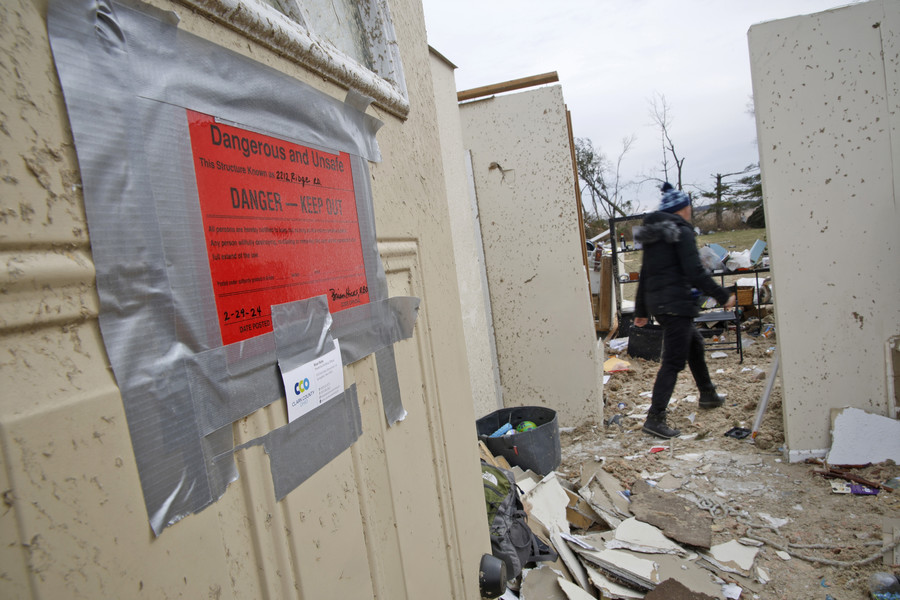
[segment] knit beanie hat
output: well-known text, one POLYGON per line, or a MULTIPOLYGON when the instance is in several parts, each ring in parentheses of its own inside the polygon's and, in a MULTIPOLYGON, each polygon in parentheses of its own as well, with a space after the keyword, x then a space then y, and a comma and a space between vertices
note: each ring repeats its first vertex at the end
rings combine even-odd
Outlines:
POLYGON ((691 199, 682 191, 675 189, 669 182, 665 182, 661 189, 663 195, 658 210, 663 212, 674 213, 689 205, 691 199))

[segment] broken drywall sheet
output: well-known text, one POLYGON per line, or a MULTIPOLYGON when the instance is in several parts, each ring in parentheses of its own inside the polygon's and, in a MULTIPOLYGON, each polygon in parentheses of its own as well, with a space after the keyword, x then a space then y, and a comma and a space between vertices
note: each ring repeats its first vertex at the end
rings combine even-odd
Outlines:
POLYGON ((611 528, 618 527, 622 520, 631 516, 630 502, 625 493, 625 489, 615 477, 601 469, 593 473, 585 486, 578 490, 579 495, 586 500, 611 528))
MULTIPOLYGON (((557 558, 553 561, 543 561, 538 564, 543 568, 549 568, 555 571, 561 577, 570 581, 574 581, 575 577, 571 572, 559 552, 557 551, 557 558)), ((555 548, 554 543, 550 535, 544 535, 539 530, 541 524, 529 520, 529 524, 541 542, 551 548, 555 548)), ((568 534, 559 534, 563 536, 568 534)))
POLYGON ((615 528, 621 523, 622 519, 618 514, 612 502, 599 485, 594 483, 593 478, 589 484, 581 488, 578 492, 581 497, 586 500, 593 510, 606 522, 609 527, 615 528))
POLYGON ((601 471, 596 474, 595 479, 602 487, 611 500, 619 514, 626 518, 631 517, 630 502, 625 492, 625 489, 619 480, 611 474, 605 471, 601 471))
POLYGON ((607 531, 603 532, 594 532, 581 535, 574 535, 562 536, 569 542, 588 550, 598 551, 604 549, 607 542, 614 538, 614 531, 607 531))
POLYGON ((589 566, 603 574, 604 578, 610 579, 635 590, 645 592, 653 589, 659 581, 658 566, 655 561, 639 557, 626 552, 615 550, 586 550, 580 547, 576 547, 579 556, 586 568, 589 566))
POLYGON ((854 408, 845 408, 838 411, 833 419, 832 434, 832 445, 826 458, 829 465, 856 465, 882 462, 890 460, 900 464, 900 421, 854 408))
POLYGON ((532 490, 540 483, 541 477, 535 473, 531 469, 523 470, 519 466, 514 466, 510 469, 513 472, 516 483, 521 491, 522 495, 528 494, 532 490))
POLYGON ((700 554, 700 557, 717 571, 743 577, 749 577, 749 573, 744 572, 738 569, 724 564, 718 561, 708 554, 700 554))
MULTIPOLYGON (((699 565, 697 561, 699 555, 692 553, 685 557, 668 554, 652 554, 652 559, 658 566, 658 580, 663 581, 670 579, 675 579, 697 594, 707 594, 715 597, 720 594, 720 585, 710 570, 699 565)), ((597 552, 605 548, 606 542, 614 539, 610 531, 583 535, 572 535, 567 538, 571 544, 576 544, 573 548, 581 554, 580 548, 597 552)), ((607 577, 600 572, 601 578, 595 578, 590 571, 594 568, 586 555, 582 555, 582 559, 593 584, 604 593, 604 598, 626 598, 641 597, 638 593, 628 588, 632 595, 623 594, 621 588, 609 585, 607 577)), ((617 550, 623 554, 647 560, 647 555, 640 555, 628 550, 617 550)))
POLYGON ((659 577, 662 582, 671 579, 675 579, 692 591, 698 594, 705 594, 717 597, 722 589, 711 571, 698 564, 699 555, 693 555, 686 559, 671 555, 658 555, 654 557, 659 566, 659 577))
POLYGON ((597 514, 587 501, 571 490, 566 489, 569 501, 566 511, 567 518, 571 526, 581 530, 587 530, 597 523, 604 520, 601 516, 597 514))
MULTIPOLYGON (((561 578, 557 580, 559 586, 563 591, 568 599, 569 600, 595 600, 595 596, 589 593, 584 589, 571 582, 561 578)), ((591 589, 589 586, 587 589, 591 589)))
POLYGON ((523 578, 520 590, 520 598, 523 600, 568 600, 558 583, 559 576, 555 571, 548 567, 542 567, 535 569, 526 569, 523 573, 523 578))
POLYGON ((588 573, 591 582, 602 594, 602 599, 621 600, 625 600, 640 599, 644 597, 644 593, 622 585, 606 577, 602 572, 586 563, 585 567, 588 573))
POLYGON ((590 589, 590 583, 584 568, 573 551, 563 538, 561 532, 555 531, 550 534, 551 542, 575 581, 584 589, 590 589))
POLYGON ((579 481, 580 487, 586 486, 597 473, 603 470, 604 461, 602 460, 587 461, 583 462, 580 467, 580 477, 579 481))
POLYGON ((759 547, 748 547, 741 544, 736 540, 731 541, 713 546, 710 550, 711 557, 723 566, 735 569, 739 569, 744 575, 750 573, 753 568, 756 557, 759 551, 759 547))
POLYGON ((614 539, 606 543, 606 547, 612 549, 629 549, 637 552, 657 554, 672 554, 685 555, 689 554, 684 548, 668 539, 661 530, 654 526, 640 521, 633 517, 624 521, 616 528, 614 539))
POLYGON ((569 503, 569 497, 554 472, 545 477, 534 488, 524 495, 522 499, 530 518, 537 520, 543 527, 547 535, 555 532, 569 533, 569 524, 566 514, 567 507, 569 503))

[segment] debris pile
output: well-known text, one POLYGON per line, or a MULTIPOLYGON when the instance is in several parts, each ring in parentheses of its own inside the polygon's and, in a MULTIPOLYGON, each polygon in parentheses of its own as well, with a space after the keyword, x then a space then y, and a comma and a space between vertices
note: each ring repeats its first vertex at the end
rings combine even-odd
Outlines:
MULTIPOLYGON (((508 600, 540 598, 549 600, 666 598, 717 599, 766 598, 766 587, 772 580, 771 570, 757 559, 765 552, 769 562, 799 560, 842 567, 873 563, 900 547, 900 518, 885 522, 886 538, 864 545, 873 547, 866 558, 846 563, 809 554, 809 549, 827 549, 827 545, 777 542, 778 532, 792 520, 760 512, 753 514, 721 498, 742 491, 739 483, 727 492, 709 493, 685 475, 675 476, 672 471, 651 473, 643 471, 634 483, 627 486, 612 473, 617 467, 602 459, 583 462, 577 482, 556 471, 544 477, 509 464, 501 457, 494 457, 481 445, 482 460, 511 470, 519 487, 531 530, 558 553, 558 561, 540 563, 525 569, 502 597, 508 600)), ((647 452, 691 464, 690 471, 710 475, 716 466, 730 465, 736 479, 758 464, 713 452, 705 457, 695 454, 681 454, 678 460, 671 457, 671 448, 652 446, 647 452)), ((825 476, 847 477, 846 470, 825 465, 825 476)), ((890 486, 866 482, 892 492, 890 486)), ((824 577, 820 584, 828 586, 824 577)))
POLYGON ((762 255, 767 245, 763 240, 757 240, 750 249, 739 251, 729 251, 720 245, 713 243, 705 245, 698 250, 702 264, 712 273, 733 272, 755 268, 769 268, 769 257, 762 255))
MULTIPOLYGON (((775 383, 767 412, 759 414, 759 401, 773 369, 767 343, 752 344, 742 365, 734 355, 720 361, 714 377, 720 392, 727 394, 726 405, 714 411, 697 411, 696 391, 688 373, 681 374, 673 399, 671 417, 685 434, 664 443, 639 431, 658 364, 635 357, 627 365, 609 364, 603 422, 560 428, 563 461, 546 477, 506 464, 517 480, 531 529, 560 555, 557 561, 530 564, 502 597, 511 600, 598 598, 699 599, 832 598, 836 600, 865 600, 891 596, 900 560, 900 468, 893 442, 899 438, 896 422, 842 408, 832 415, 832 452, 822 460, 789 464, 784 458, 780 383, 775 383), (876 597, 870 577, 884 584, 876 597), (726 435, 743 429, 759 435, 726 435)), ((495 460, 482 449, 484 460, 495 460)))
MULTIPOLYGON (((517 596, 510 590, 504 598, 526 598, 537 597, 551 599, 599 598, 622 599, 643 598, 661 586, 687 590, 691 595, 684 597, 739 598, 742 590, 755 581, 767 582, 768 574, 753 563, 762 543, 744 538, 717 545, 712 544, 713 520, 709 511, 673 493, 682 483, 671 476, 641 482, 629 490, 614 476, 602 468, 602 461, 584 465, 579 486, 574 485, 554 472, 543 478, 514 466, 510 467, 523 494, 522 498, 533 531, 558 552, 559 560, 524 571, 517 596)), ((505 460, 494 459, 482 445, 482 459, 503 466, 505 460)))

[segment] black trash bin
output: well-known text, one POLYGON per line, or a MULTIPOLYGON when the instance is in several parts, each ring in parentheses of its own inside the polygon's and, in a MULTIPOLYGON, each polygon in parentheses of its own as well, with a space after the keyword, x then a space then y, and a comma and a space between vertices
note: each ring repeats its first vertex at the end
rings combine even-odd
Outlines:
POLYGON ((660 360, 663 341, 663 331, 661 326, 652 324, 648 324, 643 327, 632 327, 629 334, 627 351, 630 356, 656 361, 660 360))
POLYGON ((561 461, 561 452, 558 421, 556 411, 545 407, 528 406, 501 409, 476 420, 477 435, 494 456, 502 456, 513 466, 518 466, 525 470, 529 469, 543 476, 548 474, 557 468, 561 461), (514 429, 523 421, 531 421, 537 426, 533 429, 523 432, 516 432, 510 435, 493 438, 489 436, 505 424, 510 423, 514 429))

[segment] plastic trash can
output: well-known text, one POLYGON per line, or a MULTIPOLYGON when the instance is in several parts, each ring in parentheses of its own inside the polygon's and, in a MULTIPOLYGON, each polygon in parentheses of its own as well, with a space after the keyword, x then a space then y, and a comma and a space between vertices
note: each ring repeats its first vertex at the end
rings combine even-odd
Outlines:
POLYGON ((545 407, 531 406, 521 406, 501 409, 476 420, 477 435, 494 456, 502 456, 513 466, 518 466, 524 470, 530 469, 544 477, 557 468, 561 461, 561 452, 558 421, 556 411, 545 407), (508 422, 515 428, 522 421, 531 421, 537 426, 533 429, 499 437, 489 437, 496 431, 508 422))
POLYGON ((630 356, 656 361, 660 360, 663 338, 663 331, 661 326, 652 324, 648 324, 643 327, 632 327, 629 334, 628 349, 627 351, 630 356))

